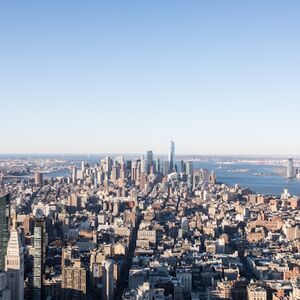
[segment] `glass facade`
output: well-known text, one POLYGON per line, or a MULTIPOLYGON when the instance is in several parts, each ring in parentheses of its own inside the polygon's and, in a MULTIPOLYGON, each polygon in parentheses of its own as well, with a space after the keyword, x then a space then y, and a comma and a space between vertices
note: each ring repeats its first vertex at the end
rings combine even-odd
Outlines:
POLYGON ((9 238, 9 229, 10 211, 9 200, 10 198, 8 193, 7 195, 1 196, 0 197, 0 271, 4 271, 5 269, 5 257, 7 249, 7 246, 9 238))
POLYGON ((36 220, 34 230, 34 263, 33 276, 34 300, 38 300, 43 299, 43 276, 44 272, 43 268, 44 268, 45 247, 46 233, 45 220, 42 218, 36 220))

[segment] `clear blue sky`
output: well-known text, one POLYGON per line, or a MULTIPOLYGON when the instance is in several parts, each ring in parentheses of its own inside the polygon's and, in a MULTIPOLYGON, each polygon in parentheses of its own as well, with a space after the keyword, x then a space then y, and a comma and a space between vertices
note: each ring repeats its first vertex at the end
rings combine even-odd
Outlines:
POLYGON ((300 154, 299 122, 300 104, 300 1, 253 0, 245 1, 184 0, 118 1, 69 1, 65 0, 37 1, 7 1, 0 1, 0 123, 1 129, 0 152, 35 153, 72 153, 143 152, 150 148, 159 153, 167 153, 170 135, 176 140, 176 153, 223 154, 300 154))

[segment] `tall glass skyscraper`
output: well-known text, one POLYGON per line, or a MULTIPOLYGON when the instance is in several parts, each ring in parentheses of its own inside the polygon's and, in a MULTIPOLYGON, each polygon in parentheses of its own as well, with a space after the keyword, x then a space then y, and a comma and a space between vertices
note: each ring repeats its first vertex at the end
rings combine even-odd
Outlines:
POLYGON ((9 194, 0 196, 0 271, 4 271, 5 269, 5 256, 7 252, 7 248, 9 237, 9 225, 10 215, 9 194))
POLYGON ((44 268, 44 264, 46 248, 46 228, 45 219, 42 217, 36 219, 35 223, 34 232, 34 256, 33 279, 33 300, 39 300, 44 299, 43 282, 44 268))
POLYGON ((171 139, 169 143, 169 154, 168 158, 169 164, 169 172, 173 172, 175 169, 175 144, 173 140, 171 139))
POLYGON ((147 151, 147 163, 146 161, 147 165, 147 174, 149 174, 152 166, 153 164, 153 151, 147 151))

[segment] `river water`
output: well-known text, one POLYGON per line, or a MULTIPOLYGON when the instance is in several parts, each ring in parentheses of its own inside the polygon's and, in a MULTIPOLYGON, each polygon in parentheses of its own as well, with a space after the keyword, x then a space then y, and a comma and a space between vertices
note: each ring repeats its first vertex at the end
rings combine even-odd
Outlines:
MULTIPOLYGON (((270 165, 240 164, 242 163, 230 164, 218 164, 213 161, 204 162, 194 161, 194 168, 197 169, 205 168, 211 171, 215 171, 217 177, 217 181, 229 185, 239 184, 241 186, 248 187, 256 193, 270 195, 280 195, 286 187, 290 193, 294 195, 300 196, 300 179, 288 179, 284 177, 285 171, 283 168, 278 172, 279 167, 270 165)), ((69 176, 69 170, 67 169, 63 171, 50 173, 46 176, 69 176)), ((99 160, 91 159, 87 162, 93 167, 99 160)), ((79 166, 79 160, 75 163, 79 166)))

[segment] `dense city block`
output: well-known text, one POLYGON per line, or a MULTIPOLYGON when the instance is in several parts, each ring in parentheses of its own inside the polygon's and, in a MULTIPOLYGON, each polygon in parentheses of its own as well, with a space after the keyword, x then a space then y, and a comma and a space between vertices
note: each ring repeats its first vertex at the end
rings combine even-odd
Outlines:
MULTIPOLYGON (((171 140, 168 159, 154 158, 152 151, 132 159, 105 157, 93 166, 84 161, 80 164, 52 159, 23 159, 1 162, 0 235, 1 300, 41 299, 101 299, 105 300, 120 299, 126 300, 153 299, 180 299, 291 300, 300 299, 300 253, 300 200, 285 189, 279 197, 256 194, 248 188, 237 185, 231 186, 220 183, 213 170, 195 168, 193 160, 185 161, 175 161, 175 144, 171 140), (67 176, 46 176, 49 170, 62 171, 65 167, 69 170, 67 176)), ((291 159, 287 165, 287 177, 297 176, 291 159)))

